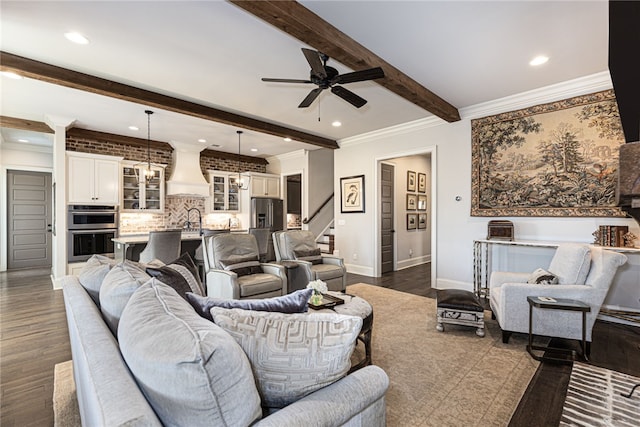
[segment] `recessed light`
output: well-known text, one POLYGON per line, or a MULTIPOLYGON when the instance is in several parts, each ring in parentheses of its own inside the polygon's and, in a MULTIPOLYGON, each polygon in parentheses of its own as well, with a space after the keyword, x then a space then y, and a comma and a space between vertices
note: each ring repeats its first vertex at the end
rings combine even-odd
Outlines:
POLYGON ((18 80, 23 78, 22 76, 14 72, 8 71, 3 71, 0 73, 4 76, 9 78, 18 80))
POLYGON ((256 152, 259 150, 256 148, 251 148, 250 151, 252 152, 256 152))
POLYGON ((132 125, 127 128, 133 131, 137 131, 140 129, 136 126, 132 125))
POLYGON ((291 138, 287 137, 286 136, 283 140, 286 142, 291 142, 292 140, 291 138))
POLYGON ((206 139, 202 138, 201 138, 197 140, 199 141, 198 142, 202 143, 206 143, 207 141, 206 139))
POLYGON ((89 43, 89 40, 81 34, 77 32, 68 32, 64 34, 66 38, 70 41, 75 43, 85 45, 89 43))
POLYGON ((529 64, 532 66, 538 66, 543 64, 547 62, 550 59, 546 56, 542 55, 538 56, 537 56, 530 61, 529 64))
POLYGON ((332 126, 335 127, 339 127, 343 124, 339 121, 334 121, 333 123, 332 121, 332 126))
POLYGON ((30 141, 26 139, 18 139, 18 142, 24 143, 28 143, 30 141))

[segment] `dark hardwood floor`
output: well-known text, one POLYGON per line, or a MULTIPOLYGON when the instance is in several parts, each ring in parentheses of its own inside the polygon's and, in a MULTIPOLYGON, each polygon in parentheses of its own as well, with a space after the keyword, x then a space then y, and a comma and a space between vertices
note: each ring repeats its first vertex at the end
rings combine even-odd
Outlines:
MULTIPOLYGON (((54 365, 71 358, 62 291, 52 289, 48 270, 20 270, 0 274, 0 427, 27 426, 53 426, 52 398, 54 365)), ((542 426, 558 424, 570 371, 570 365, 544 363, 533 378, 511 422, 511 426, 542 426)), ((594 364, 640 377, 640 328, 624 326, 605 322, 597 322, 593 335, 591 360, 594 364)), ((348 274, 347 284, 367 283, 427 297, 435 298, 437 291, 430 287, 430 264, 424 264, 377 278, 348 274)))

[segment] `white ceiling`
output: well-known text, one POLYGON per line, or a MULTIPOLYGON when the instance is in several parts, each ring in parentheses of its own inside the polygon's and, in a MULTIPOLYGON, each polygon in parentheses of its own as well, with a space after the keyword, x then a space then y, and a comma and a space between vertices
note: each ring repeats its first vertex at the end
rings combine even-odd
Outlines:
MULTIPOLYGON (((285 126, 333 139, 340 139, 431 116, 431 114, 372 82, 351 83, 347 87, 370 102, 359 110, 325 90, 308 110, 296 107, 314 86, 261 82, 260 77, 307 79, 310 69, 300 49, 306 45, 229 3, 218 1, 0 1, 0 46, 2 51, 285 126), (81 32, 91 41, 87 46, 69 43, 62 34, 70 30, 81 32), (336 129, 330 123, 339 119, 344 125, 336 129)), ((608 4, 606 0, 572 1, 303 1, 299 2, 458 109, 607 70, 608 34, 608 4), (549 63, 533 69, 527 62, 539 53, 550 57, 549 63)), ((142 138, 147 138, 146 106, 28 79, 16 80, 0 78, 0 115, 44 122, 46 114, 76 119, 75 127, 142 138), (138 125, 139 132, 128 130, 129 125, 138 125)), ((237 128, 156 109, 151 119, 151 139, 168 142, 193 142, 203 137, 219 151, 238 152, 237 128)), ((314 146, 294 142, 286 143, 280 138, 248 131, 242 135, 242 154, 265 157, 314 146)), ((2 129, 3 142, 16 142, 22 131, 2 129)), ((342 72, 352 71, 332 60, 328 63, 342 72)), ((37 140, 33 132, 27 138, 37 140)))

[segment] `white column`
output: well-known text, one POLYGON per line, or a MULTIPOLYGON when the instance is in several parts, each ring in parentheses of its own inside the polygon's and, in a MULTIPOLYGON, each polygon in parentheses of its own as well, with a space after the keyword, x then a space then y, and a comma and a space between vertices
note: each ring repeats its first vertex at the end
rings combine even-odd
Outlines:
POLYGON ((66 131, 75 121, 75 119, 52 115, 45 115, 45 123, 54 131, 53 154, 53 182, 54 186, 53 197, 55 201, 53 215, 55 219, 53 225, 54 232, 52 237, 52 272, 51 276, 54 289, 60 287, 60 279, 66 274, 67 268, 67 221, 66 214, 67 206, 66 189, 67 185, 66 180, 66 131))

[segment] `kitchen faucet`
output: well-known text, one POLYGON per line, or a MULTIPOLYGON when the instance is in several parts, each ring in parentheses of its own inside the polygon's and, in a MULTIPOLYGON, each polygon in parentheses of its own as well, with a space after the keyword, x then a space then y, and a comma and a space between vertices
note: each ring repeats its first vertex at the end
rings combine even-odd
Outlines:
POLYGON ((194 208, 185 209, 187 210, 187 220, 185 223, 185 228, 190 229, 191 229, 193 224, 190 220, 190 217, 191 211, 195 210, 197 212, 198 216, 198 229, 199 235, 203 235, 202 224, 202 218, 201 213, 199 209, 194 207, 194 208))

